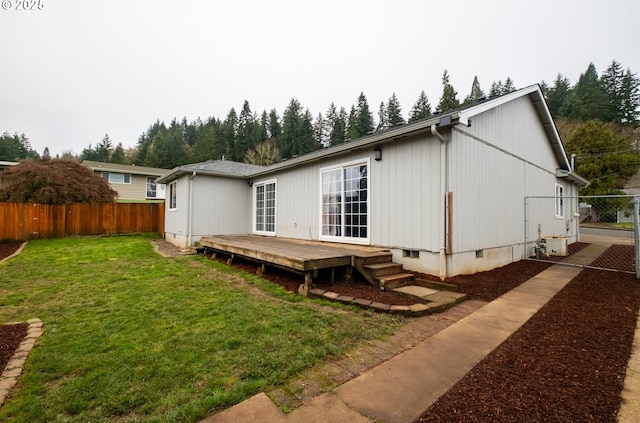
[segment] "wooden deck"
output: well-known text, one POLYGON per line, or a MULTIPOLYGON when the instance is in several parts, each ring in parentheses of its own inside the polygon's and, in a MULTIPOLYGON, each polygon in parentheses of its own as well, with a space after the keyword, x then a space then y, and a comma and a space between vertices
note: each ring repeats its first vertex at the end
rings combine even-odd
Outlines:
POLYGON ((199 243, 199 247, 251 259, 259 262, 286 268, 299 273, 306 274, 321 269, 333 268, 343 266, 352 266, 352 257, 372 257, 384 254, 390 254, 388 249, 375 247, 336 243, 313 241, 308 241, 286 238, 271 237, 251 235, 222 235, 202 237, 199 243))

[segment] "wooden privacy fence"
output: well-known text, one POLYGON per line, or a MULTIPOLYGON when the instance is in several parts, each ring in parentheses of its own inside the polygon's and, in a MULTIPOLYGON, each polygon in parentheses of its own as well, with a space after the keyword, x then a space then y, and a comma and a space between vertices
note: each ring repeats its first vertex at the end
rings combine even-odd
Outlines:
POLYGON ((68 236, 105 235, 150 232, 164 233, 164 203, 83 203, 61 204, 7 203, 0 203, 0 239, 13 239, 20 240, 54 238, 60 238, 68 236))

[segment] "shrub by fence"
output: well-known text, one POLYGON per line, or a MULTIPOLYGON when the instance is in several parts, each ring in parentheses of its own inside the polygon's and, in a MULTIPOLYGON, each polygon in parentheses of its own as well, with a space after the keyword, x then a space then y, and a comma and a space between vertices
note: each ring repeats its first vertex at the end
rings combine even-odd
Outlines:
POLYGON ((0 203, 0 239, 13 239, 20 240, 54 238, 60 238, 68 236, 105 235, 151 232, 164 233, 164 203, 84 203, 62 204, 6 203, 0 203))

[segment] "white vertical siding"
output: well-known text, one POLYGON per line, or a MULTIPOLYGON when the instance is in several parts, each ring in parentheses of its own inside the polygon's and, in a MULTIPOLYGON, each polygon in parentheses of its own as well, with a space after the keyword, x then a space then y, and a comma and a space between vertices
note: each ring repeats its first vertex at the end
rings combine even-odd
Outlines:
POLYGON ((187 247, 189 203, 188 205, 189 181, 189 176, 182 176, 176 180, 176 210, 169 210, 169 201, 165 201, 165 238, 169 241, 181 247, 187 247))
POLYGON ((452 130, 449 157, 450 190, 454 193, 453 252, 455 253, 513 245, 521 245, 524 241, 524 197, 534 195, 544 195, 553 196, 557 179, 555 173, 558 163, 534 108, 526 96, 472 118, 472 127, 459 126, 460 131, 452 130))
POLYGON ((287 170, 253 181, 257 183, 276 177, 277 183, 276 236, 318 240, 320 231, 320 168, 346 163, 369 160, 369 227, 371 244, 416 250, 423 249, 437 251, 440 247, 438 220, 440 211, 440 142, 429 136, 422 136, 382 145, 382 161, 373 160, 373 148, 349 153, 342 156, 287 170))
POLYGON ((193 193, 192 236, 194 242, 203 236, 210 235, 233 234, 247 234, 251 232, 251 189, 244 179, 236 179, 197 175, 193 178, 193 193))

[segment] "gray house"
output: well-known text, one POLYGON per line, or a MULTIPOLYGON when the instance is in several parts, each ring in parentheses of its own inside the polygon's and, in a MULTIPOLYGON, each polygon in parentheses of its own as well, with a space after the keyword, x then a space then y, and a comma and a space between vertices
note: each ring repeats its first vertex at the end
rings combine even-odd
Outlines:
POLYGON ((549 226, 558 226, 571 244, 578 236, 577 204, 569 200, 587 181, 573 172, 540 88, 534 85, 489 101, 401 126, 265 167, 222 161, 215 161, 178 167, 159 178, 158 182, 167 184, 165 239, 181 247, 194 245, 203 235, 250 234, 308 240, 381 246, 391 250, 394 262, 401 263, 406 269, 445 277, 488 270, 525 258, 532 247, 525 242, 525 223, 524 199, 528 196, 556 197, 556 208, 549 211, 549 226))

